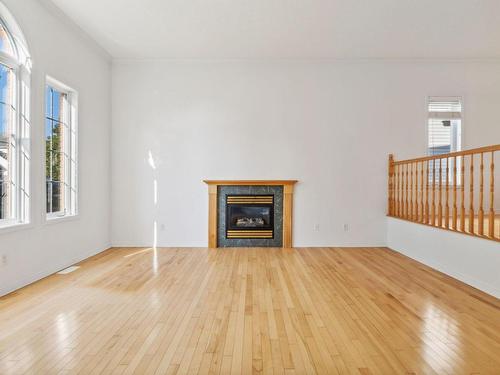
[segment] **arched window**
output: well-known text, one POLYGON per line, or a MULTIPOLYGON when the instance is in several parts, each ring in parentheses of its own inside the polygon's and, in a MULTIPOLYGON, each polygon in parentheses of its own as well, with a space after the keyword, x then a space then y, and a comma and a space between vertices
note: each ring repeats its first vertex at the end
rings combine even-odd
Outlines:
POLYGON ((13 57, 16 56, 15 51, 14 44, 11 36, 3 24, 0 24, 0 50, 4 53, 8 55, 13 57))
POLYGON ((30 193, 29 188, 30 130, 29 100, 31 61, 25 40, 16 22, 4 5, 0 3, 0 228, 29 222, 29 207, 30 193))

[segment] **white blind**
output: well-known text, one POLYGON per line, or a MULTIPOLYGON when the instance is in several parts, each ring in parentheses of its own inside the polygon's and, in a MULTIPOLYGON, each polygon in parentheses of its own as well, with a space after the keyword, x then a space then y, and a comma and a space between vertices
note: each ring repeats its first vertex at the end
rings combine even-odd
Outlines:
POLYGON ((451 120, 452 119, 460 119, 462 111, 462 101, 460 97, 430 97, 428 103, 429 118, 438 118, 451 120))
POLYGON ((442 154, 458 150, 460 146, 462 111, 462 101, 460 97, 430 97, 428 101, 428 149, 430 155, 442 154))

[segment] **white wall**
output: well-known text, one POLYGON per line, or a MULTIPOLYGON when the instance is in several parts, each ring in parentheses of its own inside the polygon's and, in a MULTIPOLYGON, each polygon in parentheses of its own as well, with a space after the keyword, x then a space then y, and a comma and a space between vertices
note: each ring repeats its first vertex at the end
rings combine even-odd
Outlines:
POLYGON ((490 294, 500 299, 500 275, 498 271, 500 263, 499 243, 492 241, 464 235, 427 226, 411 223, 403 220, 392 218, 387 218, 388 226, 388 246, 397 251, 490 294))
POLYGON ((399 249, 399 243, 390 233, 387 241, 386 198, 386 172, 387 154, 393 151, 398 159, 422 155, 426 146, 425 122, 426 118, 425 98, 429 95, 463 95, 465 99, 465 148, 500 143, 500 128, 497 124, 497 107, 500 100, 500 64, 484 62, 393 62, 231 61, 221 62, 115 61, 113 68, 113 84, 110 92, 111 71, 107 58, 73 28, 35 0, 4 0, 24 31, 33 57, 32 96, 33 139, 32 150, 32 222, 28 229, 0 232, 0 255, 7 255, 7 264, 0 269, 0 296, 107 248, 110 244, 110 218, 113 245, 146 246, 154 244, 155 222, 158 246, 206 246, 207 218, 207 190, 201 179, 300 179, 295 192, 295 246, 380 246, 388 244, 399 249), (50 75, 79 91, 80 125, 80 216, 74 220, 48 224, 44 220, 44 193, 43 88, 45 75, 50 75), (111 108, 113 119, 113 143, 110 138, 111 108), (344 222, 349 224, 350 231, 343 231, 344 222), (316 223, 320 223, 320 231, 313 230, 316 223))
POLYGON ((207 190, 201 179, 298 179, 295 201, 294 237, 296 246, 377 246, 386 244, 386 177, 387 155, 392 152, 399 159, 424 155, 426 148, 426 95, 463 95, 465 99, 465 147, 473 147, 500 142, 497 110, 500 99, 500 64, 484 62, 318 62, 296 61, 254 62, 232 61, 221 62, 117 61, 113 65, 112 222, 112 241, 114 245, 153 245, 156 222, 158 246, 207 246, 207 190), (154 180, 157 184, 158 198, 154 200, 154 180), (343 223, 349 224, 350 231, 344 232, 343 223), (314 231, 315 223, 320 223, 320 231, 314 231), (156 169, 151 168, 149 154, 156 169))
POLYGON ((19 23, 28 42, 33 61, 32 92, 32 223, 28 229, 0 233, 0 255, 7 255, 7 265, 0 267, 0 296, 109 247, 109 186, 110 164, 109 160, 110 112, 110 65, 107 58, 73 28, 47 10, 36 0, 4 0, 5 4, 19 23), (44 86, 47 74, 79 91, 79 136, 80 216, 74 220, 48 224, 44 222, 45 197, 44 176, 45 149, 44 144, 44 86))

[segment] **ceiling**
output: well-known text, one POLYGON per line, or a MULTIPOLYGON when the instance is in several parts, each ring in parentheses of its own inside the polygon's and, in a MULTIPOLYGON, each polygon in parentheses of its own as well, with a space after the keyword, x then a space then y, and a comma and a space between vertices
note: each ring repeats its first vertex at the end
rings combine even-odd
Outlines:
POLYGON ((50 0, 116 59, 162 58, 170 59, 412 59, 500 59, 500 0, 50 0))

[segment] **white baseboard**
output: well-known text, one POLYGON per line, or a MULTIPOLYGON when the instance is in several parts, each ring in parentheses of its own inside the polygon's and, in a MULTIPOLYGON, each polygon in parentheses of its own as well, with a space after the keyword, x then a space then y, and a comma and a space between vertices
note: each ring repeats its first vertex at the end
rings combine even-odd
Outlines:
MULTIPOLYGON (((303 243, 294 244, 294 248, 341 248, 362 248, 360 247, 372 248, 387 247, 387 243, 382 243, 368 244, 363 242, 361 243, 357 243, 352 243, 318 244, 301 244, 303 243)), ((144 248, 152 247, 152 245, 133 241, 113 241, 112 247, 117 248, 124 248, 128 247, 135 248, 137 247, 144 248)), ((161 248, 204 248, 208 247, 208 244, 199 244, 199 243, 190 245, 185 243, 181 244, 160 244, 156 247, 161 248)))

